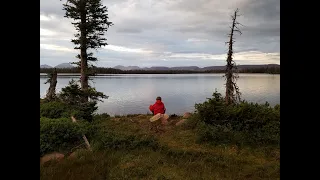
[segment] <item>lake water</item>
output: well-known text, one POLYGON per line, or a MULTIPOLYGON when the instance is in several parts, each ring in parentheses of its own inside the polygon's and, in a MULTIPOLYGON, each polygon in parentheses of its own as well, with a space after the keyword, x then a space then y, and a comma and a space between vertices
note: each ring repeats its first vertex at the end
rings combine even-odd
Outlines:
MULTIPOLYGON (((107 113, 111 115, 140 114, 150 113, 148 109, 149 105, 154 103, 157 96, 161 96, 164 103, 167 109, 167 114, 182 114, 187 111, 193 112, 195 103, 199 103, 204 102, 207 98, 211 97, 215 89, 224 96, 225 91, 223 74, 151 74, 117 75, 113 74, 111 75, 103 75, 94 77, 90 84, 98 90, 110 97, 97 105, 99 105, 98 113, 107 113)), ((261 104, 267 101, 271 105, 280 104, 280 75, 260 74, 239 74, 240 77, 237 82, 242 94, 242 98, 250 102, 255 102, 261 104)), ((65 87, 72 78, 78 80, 79 76, 66 75, 62 76, 58 75, 57 92, 63 87, 65 87)), ((48 79, 40 74, 40 96, 44 98, 49 85, 44 83, 48 79)))

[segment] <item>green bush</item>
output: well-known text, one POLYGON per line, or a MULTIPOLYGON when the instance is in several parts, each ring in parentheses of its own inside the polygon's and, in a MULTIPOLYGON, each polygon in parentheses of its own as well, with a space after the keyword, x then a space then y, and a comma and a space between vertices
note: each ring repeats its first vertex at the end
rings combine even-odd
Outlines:
POLYGON ((96 89, 91 87, 89 87, 87 91, 84 92, 76 81, 72 80, 69 83, 69 85, 61 89, 61 91, 58 95, 57 97, 71 109, 71 115, 73 115, 78 119, 86 120, 87 121, 91 122, 93 119, 93 113, 98 109, 97 104, 98 101, 102 101, 101 99, 107 98, 109 97, 100 92, 96 91, 96 89))
POLYGON ((40 117, 45 117, 54 119, 56 118, 67 117, 68 115, 69 109, 65 103, 58 101, 53 101, 49 102, 44 102, 40 104, 40 117))
POLYGON ((57 100, 54 101, 44 102, 40 104, 40 117, 45 117, 54 119, 59 118, 65 117, 69 118, 69 117, 73 116, 78 120, 85 120, 89 122, 93 121, 93 112, 96 111, 97 107, 95 102, 90 102, 84 103, 80 106, 81 105, 71 105, 61 101, 57 100))
POLYGON ((275 107, 270 107, 268 103, 264 104, 256 104, 243 101, 237 104, 230 105, 226 105, 223 97, 219 93, 215 92, 213 98, 209 98, 204 103, 195 105, 196 111, 194 116, 200 123, 198 123, 199 133, 199 142, 210 142, 215 144, 222 143, 261 145, 279 145, 280 139, 280 105, 276 105, 275 107))
POLYGON ((93 116, 93 120, 96 121, 110 119, 110 115, 107 113, 104 113, 100 114, 96 114, 93 116))
POLYGON ((94 112, 99 108, 96 106, 96 102, 89 102, 79 105, 69 105, 72 109, 72 115, 79 120, 84 120, 90 122, 94 121, 93 120, 93 116, 94 112))
POLYGON ((48 152, 70 150, 70 148, 81 143, 82 139, 81 138, 83 133, 89 133, 90 128, 90 124, 89 123, 84 121, 80 121, 74 124, 70 118, 49 119, 51 118, 40 118, 40 156, 48 152))

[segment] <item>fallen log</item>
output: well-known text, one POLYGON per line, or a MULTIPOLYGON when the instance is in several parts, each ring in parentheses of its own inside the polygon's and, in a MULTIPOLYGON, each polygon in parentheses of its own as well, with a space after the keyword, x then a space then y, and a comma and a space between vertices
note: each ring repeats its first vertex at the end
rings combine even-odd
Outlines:
MULTIPOLYGON (((85 135, 83 133, 82 137, 85 142, 86 145, 88 150, 91 151, 92 151, 90 144, 85 135)), ((72 120, 75 124, 77 121, 72 115, 71 117, 72 120)))

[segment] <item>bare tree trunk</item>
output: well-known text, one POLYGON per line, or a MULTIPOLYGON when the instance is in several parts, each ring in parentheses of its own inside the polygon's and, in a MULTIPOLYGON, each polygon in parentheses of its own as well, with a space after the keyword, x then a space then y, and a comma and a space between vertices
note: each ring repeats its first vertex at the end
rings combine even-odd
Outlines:
POLYGON ((51 100, 55 98, 56 92, 57 76, 57 72, 55 67, 53 73, 50 74, 47 83, 50 83, 50 85, 47 91, 46 98, 46 99, 50 101, 51 100))
POLYGON ((232 17, 232 22, 231 31, 229 35, 230 39, 228 40, 230 41, 225 43, 229 45, 229 47, 227 61, 225 77, 226 77, 226 94, 225 98, 226 104, 230 104, 234 103, 237 99, 237 97, 240 101, 240 94, 238 86, 237 86, 235 80, 236 82, 237 77, 238 76, 234 75, 234 68, 236 68, 235 64, 233 60, 233 43, 235 42, 234 39, 234 33, 235 31, 240 33, 241 35, 241 32, 236 25, 239 24, 241 24, 236 21, 236 17, 240 15, 236 14, 238 13, 238 9, 237 9, 232 17), (236 90, 236 95, 234 95, 234 91, 236 90))

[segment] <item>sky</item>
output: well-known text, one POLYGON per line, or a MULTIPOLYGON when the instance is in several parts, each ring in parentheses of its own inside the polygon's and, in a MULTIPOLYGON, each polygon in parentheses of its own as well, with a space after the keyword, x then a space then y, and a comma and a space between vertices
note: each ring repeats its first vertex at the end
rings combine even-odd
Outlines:
MULTIPOLYGON (((94 65, 102 67, 113 67, 118 65, 147 67, 156 66, 196 66, 200 67, 225 65, 228 47, 226 44, 232 21, 231 16, 238 7, 240 16, 236 19, 244 26, 239 26, 243 35, 235 34, 234 52, 234 59, 237 65, 254 64, 280 64, 280 0, 160 0, 102 0, 103 4, 108 8, 109 19, 114 25, 109 28, 105 35, 108 45, 103 47, 94 53, 98 60, 94 65)), ((40 64, 55 66, 59 64, 77 61, 75 57, 80 52, 74 49, 74 45, 71 40, 76 32, 71 19, 64 18, 63 4, 67 0, 40 0, 40 64)))

